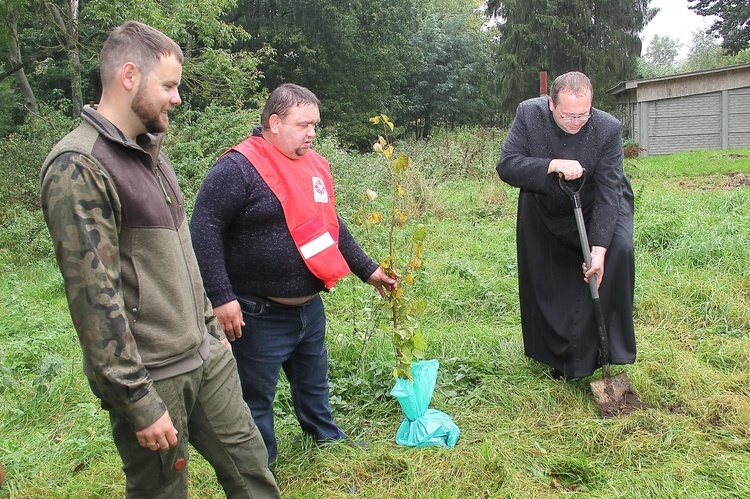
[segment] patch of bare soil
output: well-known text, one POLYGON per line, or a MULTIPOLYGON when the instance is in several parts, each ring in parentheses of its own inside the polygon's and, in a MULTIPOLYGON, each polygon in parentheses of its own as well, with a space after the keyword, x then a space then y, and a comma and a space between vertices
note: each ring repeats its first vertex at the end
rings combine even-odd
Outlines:
POLYGON ((680 188, 688 190, 712 190, 714 189, 729 190, 736 188, 746 187, 750 186, 750 175, 743 173, 731 173, 733 174, 713 175, 702 179, 696 178, 692 178, 678 181, 677 184, 680 188))
POLYGON ((621 373, 614 376, 595 381, 591 383, 591 389, 600 411, 601 416, 606 419, 629 414, 635 410, 646 409, 650 407, 647 403, 642 402, 632 387, 626 373, 621 373))
POLYGON ((746 186, 750 186, 750 176, 743 173, 738 173, 736 174, 726 175, 723 183, 725 188, 736 188, 746 186))

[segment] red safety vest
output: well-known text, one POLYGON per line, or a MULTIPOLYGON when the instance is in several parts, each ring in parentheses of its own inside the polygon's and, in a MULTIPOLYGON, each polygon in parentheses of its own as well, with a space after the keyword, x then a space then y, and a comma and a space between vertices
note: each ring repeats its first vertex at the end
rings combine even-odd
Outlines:
POLYGON ((351 272, 338 247, 339 225, 335 205, 333 182, 329 164, 324 158, 311 149, 299 159, 288 158, 261 137, 252 136, 230 149, 241 153, 252 164, 281 203, 288 228, 300 254, 309 270, 322 281, 327 289, 332 288, 338 280, 351 272))

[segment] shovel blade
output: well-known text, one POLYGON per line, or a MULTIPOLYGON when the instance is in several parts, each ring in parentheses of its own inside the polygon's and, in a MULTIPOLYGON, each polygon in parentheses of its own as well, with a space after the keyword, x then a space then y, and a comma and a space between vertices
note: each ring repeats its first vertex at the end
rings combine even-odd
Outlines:
POLYGON ((635 410, 648 408, 649 406, 640 400, 633 388, 626 373, 623 372, 613 376, 602 378, 591 383, 591 389, 603 418, 612 418, 618 416, 626 415, 635 410))

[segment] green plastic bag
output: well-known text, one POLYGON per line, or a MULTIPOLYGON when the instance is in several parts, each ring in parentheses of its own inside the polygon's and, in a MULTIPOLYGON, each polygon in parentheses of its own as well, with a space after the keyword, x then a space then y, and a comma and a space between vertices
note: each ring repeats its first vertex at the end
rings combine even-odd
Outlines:
POLYGON ((440 446, 454 447, 460 435, 460 430, 448 415, 438 410, 428 408, 433 395, 437 377, 439 362, 435 359, 413 362, 411 366, 413 382, 406 379, 398 378, 390 394, 396 397, 404 413, 405 417, 396 434, 396 444, 403 446, 417 447, 440 446))

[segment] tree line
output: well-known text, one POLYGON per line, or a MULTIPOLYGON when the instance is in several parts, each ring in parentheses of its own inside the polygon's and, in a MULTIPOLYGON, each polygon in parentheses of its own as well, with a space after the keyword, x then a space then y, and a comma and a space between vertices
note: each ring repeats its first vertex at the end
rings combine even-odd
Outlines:
POLYGON ((684 45, 678 40, 668 36, 654 35, 643 55, 638 61, 637 72, 639 77, 648 78, 750 63, 750 2, 738 2, 734 0, 689 0, 688 7, 698 14, 713 19, 709 29, 695 29, 687 48, 689 53, 685 59, 678 58, 684 45))
MULTIPOLYGON (((238 110, 258 107, 273 88, 287 80, 309 87, 321 98, 322 128, 334 128, 337 138, 346 145, 363 147, 370 143, 369 117, 384 112, 414 138, 428 137, 434 128, 471 124, 508 125, 519 101, 539 94, 539 71, 547 71, 550 77, 572 69, 588 73, 598 90, 597 106, 608 108, 606 89, 638 76, 641 42, 638 35, 657 12, 648 0, 400 0, 204 0, 195 3, 176 0, 6 0, 0 7, 0 51, 6 64, 0 75, 0 135, 11 133, 29 114, 41 114, 47 106, 76 117, 85 103, 97 101, 100 92, 97 55, 110 30, 127 19, 136 19, 160 29, 179 43, 186 53, 182 88, 184 107, 199 111, 212 104, 238 110)), ((747 24, 737 31, 736 11, 716 10, 733 0, 691 0, 697 12, 728 20, 711 27, 718 34, 726 25, 742 36, 724 36, 727 51, 749 46, 747 24)))

